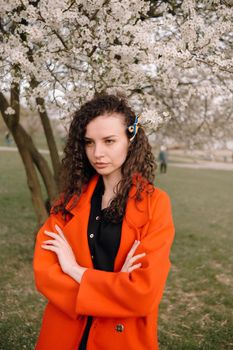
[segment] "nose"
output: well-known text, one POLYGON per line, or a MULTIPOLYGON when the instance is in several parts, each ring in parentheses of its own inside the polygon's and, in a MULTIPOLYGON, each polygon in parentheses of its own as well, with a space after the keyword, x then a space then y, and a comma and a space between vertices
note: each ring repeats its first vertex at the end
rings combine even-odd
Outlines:
POLYGON ((103 147, 99 142, 97 145, 97 142, 94 148, 94 154, 95 158, 99 158, 103 156, 104 156, 104 151, 103 147))

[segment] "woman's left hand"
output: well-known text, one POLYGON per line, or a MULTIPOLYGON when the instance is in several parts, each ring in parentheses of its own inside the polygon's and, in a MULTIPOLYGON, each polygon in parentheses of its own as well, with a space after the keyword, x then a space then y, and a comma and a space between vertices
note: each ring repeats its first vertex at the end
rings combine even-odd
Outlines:
POLYGON ((80 267, 77 262, 74 254, 71 247, 65 237, 61 229, 58 225, 55 225, 55 228, 57 232, 58 233, 47 231, 45 229, 44 233, 54 239, 43 241, 42 248, 55 252, 57 255, 62 271, 67 274, 70 274, 70 270, 71 272, 74 267, 80 267))

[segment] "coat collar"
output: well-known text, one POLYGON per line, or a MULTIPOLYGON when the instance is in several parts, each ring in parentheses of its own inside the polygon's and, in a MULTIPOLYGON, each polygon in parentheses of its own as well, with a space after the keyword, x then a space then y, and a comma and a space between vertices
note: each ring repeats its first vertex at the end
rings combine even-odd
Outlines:
MULTIPOLYGON (((142 180, 140 173, 135 173, 132 177, 132 185, 129 192, 129 196, 128 201, 126 207, 125 217, 129 225, 132 225, 138 227, 143 226, 150 218, 150 211, 148 199, 145 193, 145 189, 142 193, 142 202, 136 202, 134 198, 137 188, 138 179, 142 180)), ((95 174, 91 179, 88 184, 83 191, 77 203, 74 208, 70 210, 70 212, 74 215, 83 211, 87 209, 88 206, 90 206, 92 196, 100 176, 99 174, 95 174)), ((69 212, 69 207, 70 207, 72 202, 75 198, 74 195, 66 206, 66 208, 69 212)))
MULTIPOLYGON (((64 232, 73 249, 79 263, 82 266, 93 268, 93 265, 88 244, 88 240, 87 236, 88 224, 91 207, 91 198, 100 175, 96 174, 89 182, 88 185, 82 193, 75 207, 70 211, 73 215, 72 219, 64 226, 64 232)), ((133 244, 135 239, 140 240, 140 229, 150 220, 150 202, 149 197, 142 192, 142 201, 136 202, 133 197, 136 192, 137 176, 135 173, 132 180, 132 185, 130 189, 128 201, 127 202, 125 215, 123 219, 122 226, 120 246, 115 260, 114 271, 120 271, 121 268, 125 260, 126 256, 133 244)), ((70 201, 66 207, 67 211, 70 204, 70 201)))

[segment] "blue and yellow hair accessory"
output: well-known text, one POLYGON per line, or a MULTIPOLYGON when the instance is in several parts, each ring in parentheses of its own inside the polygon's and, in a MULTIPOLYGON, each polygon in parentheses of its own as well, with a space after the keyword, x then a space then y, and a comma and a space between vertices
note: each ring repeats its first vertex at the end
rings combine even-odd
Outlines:
POLYGON ((139 129, 140 125, 138 125, 140 117, 141 117, 140 115, 136 115, 135 120, 133 125, 128 126, 128 131, 131 133, 133 133, 133 136, 128 140, 132 141, 136 135, 138 131, 138 127, 139 129))

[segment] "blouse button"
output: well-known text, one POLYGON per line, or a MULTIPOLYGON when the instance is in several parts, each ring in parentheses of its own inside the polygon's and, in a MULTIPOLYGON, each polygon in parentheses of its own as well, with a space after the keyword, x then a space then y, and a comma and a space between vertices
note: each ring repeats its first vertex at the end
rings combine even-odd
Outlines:
POLYGON ((116 331, 119 332, 123 332, 124 330, 124 325, 122 324, 117 324, 115 328, 116 331))
POLYGON ((89 237, 92 238, 94 237, 94 234, 90 234, 89 237))

